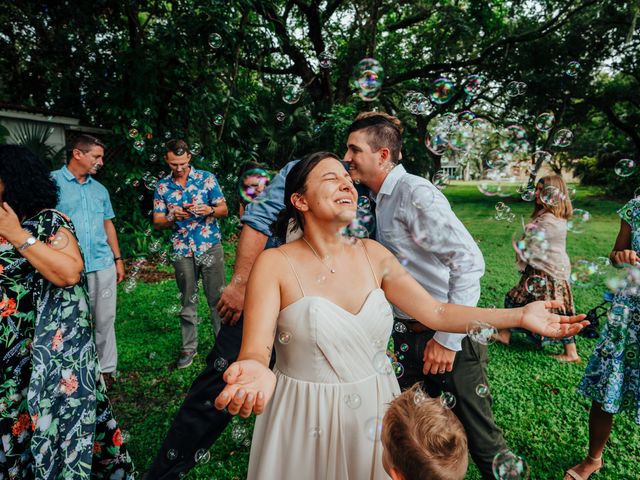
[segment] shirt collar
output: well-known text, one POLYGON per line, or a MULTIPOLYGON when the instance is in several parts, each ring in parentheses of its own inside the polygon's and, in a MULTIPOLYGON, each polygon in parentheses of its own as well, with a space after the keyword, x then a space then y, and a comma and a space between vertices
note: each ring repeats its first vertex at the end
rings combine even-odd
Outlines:
MULTIPOLYGON (((196 179, 196 169, 192 166, 190 166, 190 170, 188 175, 187 177, 187 181, 185 185, 185 189, 187 184, 189 184, 190 180, 192 181, 196 179)), ((167 176, 170 185, 178 185, 178 184, 175 180, 172 173, 170 172, 167 176)))
MULTIPOLYGON (((75 182, 80 184, 80 183, 74 175, 70 171, 67 167, 68 166, 64 165, 61 170, 64 177, 67 181, 75 181, 75 182)), ((87 175, 86 181, 82 183, 85 184, 89 183, 93 180, 91 175, 87 175)))
POLYGON ((386 177, 375 199, 376 203, 379 203, 382 195, 391 195, 396 185, 400 179, 406 172, 405 168, 401 165, 396 165, 386 177))

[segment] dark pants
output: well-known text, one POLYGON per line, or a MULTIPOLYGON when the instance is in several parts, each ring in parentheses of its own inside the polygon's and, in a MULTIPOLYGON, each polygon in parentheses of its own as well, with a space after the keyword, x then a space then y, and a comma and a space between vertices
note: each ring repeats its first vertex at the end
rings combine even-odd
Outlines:
POLYGON ((457 352, 452 372, 423 375, 423 354, 427 341, 431 339, 435 332, 413 333, 409 331, 402 333, 394 331, 393 336, 396 351, 403 344, 407 344, 409 348, 403 355, 404 375, 398 380, 403 391, 418 382, 423 382, 424 388, 431 397, 437 397, 444 391, 452 393, 456 398, 456 404, 453 411, 461 422, 467 434, 469 451, 484 479, 493 479, 492 462, 496 453, 507 447, 500 428, 496 424, 493 417, 491 396, 481 397, 476 394, 476 387, 480 384, 488 385, 487 368, 488 357, 487 346, 472 342, 467 336, 463 341, 461 351, 457 352))
POLYGON ((149 480, 161 480, 178 479, 180 474, 188 471, 195 465, 195 453, 201 449, 209 450, 231 420, 232 416, 215 408, 214 403, 215 399, 224 388, 225 383, 222 377, 224 369, 220 369, 220 361, 215 361, 221 358, 230 364, 236 360, 240 350, 242 335, 242 320, 234 326, 222 325, 215 343, 206 360, 206 367, 192 384, 182 405, 177 413, 161 447, 145 477, 149 480))

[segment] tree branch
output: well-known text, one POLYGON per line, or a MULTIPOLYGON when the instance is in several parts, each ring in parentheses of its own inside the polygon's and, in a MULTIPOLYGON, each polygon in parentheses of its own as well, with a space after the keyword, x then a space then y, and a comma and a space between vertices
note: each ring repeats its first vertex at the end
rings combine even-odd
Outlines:
POLYGON ((408 17, 386 26, 386 31, 396 31, 410 26, 420 22, 429 18, 433 13, 435 9, 422 9, 415 14, 408 17))
POLYGON ((561 12, 547 22, 535 29, 518 35, 514 35, 497 41, 483 49, 477 57, 468 60, 448 63, 434 63, 425 65, 422 67, 405 72, 393 77, 388 78, 385 83, 389 85, 393 85, 411 79, 427 76, 437 71, 467 67, 481 64, 496 50, 516 44, 541 38, 556 30, 566 23, 569 19, 580 11, 595 3, 599 0, 589 0, 570 11, 566 12, 561 12), (560 20, 564 13, 566 13, 565 17, 560 20))
POLYGON ((326 22, 333 14, 340 7, 344 0, 332 0, 334 1, 329 1, 326 8, 322 14, 322 18, 323 22, 326 22))

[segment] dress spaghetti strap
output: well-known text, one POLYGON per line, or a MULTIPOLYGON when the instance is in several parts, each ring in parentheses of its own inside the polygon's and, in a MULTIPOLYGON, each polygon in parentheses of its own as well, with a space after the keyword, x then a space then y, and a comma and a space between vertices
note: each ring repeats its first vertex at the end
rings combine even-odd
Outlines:
POLYGON ((285 257, 291 268, 295 276, 297 281, 303 297, 306 296, 299 277, 289 257, 284 251, 282 248, 277 248, 276 250, 280 252, 285 257))
POLYGON ((372 264, 366 248, 363 241, 361 240, 360 239, 360 243, 363 249, 368 262, 375 281, 375 283, 378 288, 380 287, 380 282, 379 284, 378 279, 372 264))

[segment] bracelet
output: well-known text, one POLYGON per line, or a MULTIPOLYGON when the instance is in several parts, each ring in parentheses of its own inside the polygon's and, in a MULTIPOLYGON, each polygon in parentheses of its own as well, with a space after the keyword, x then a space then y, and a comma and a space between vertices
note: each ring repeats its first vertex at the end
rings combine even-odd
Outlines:
POLYGON ((116 256, 118 257, 114 257, 114 262, 120 261, 124 261, 123 260, 121 256, 116 256))

